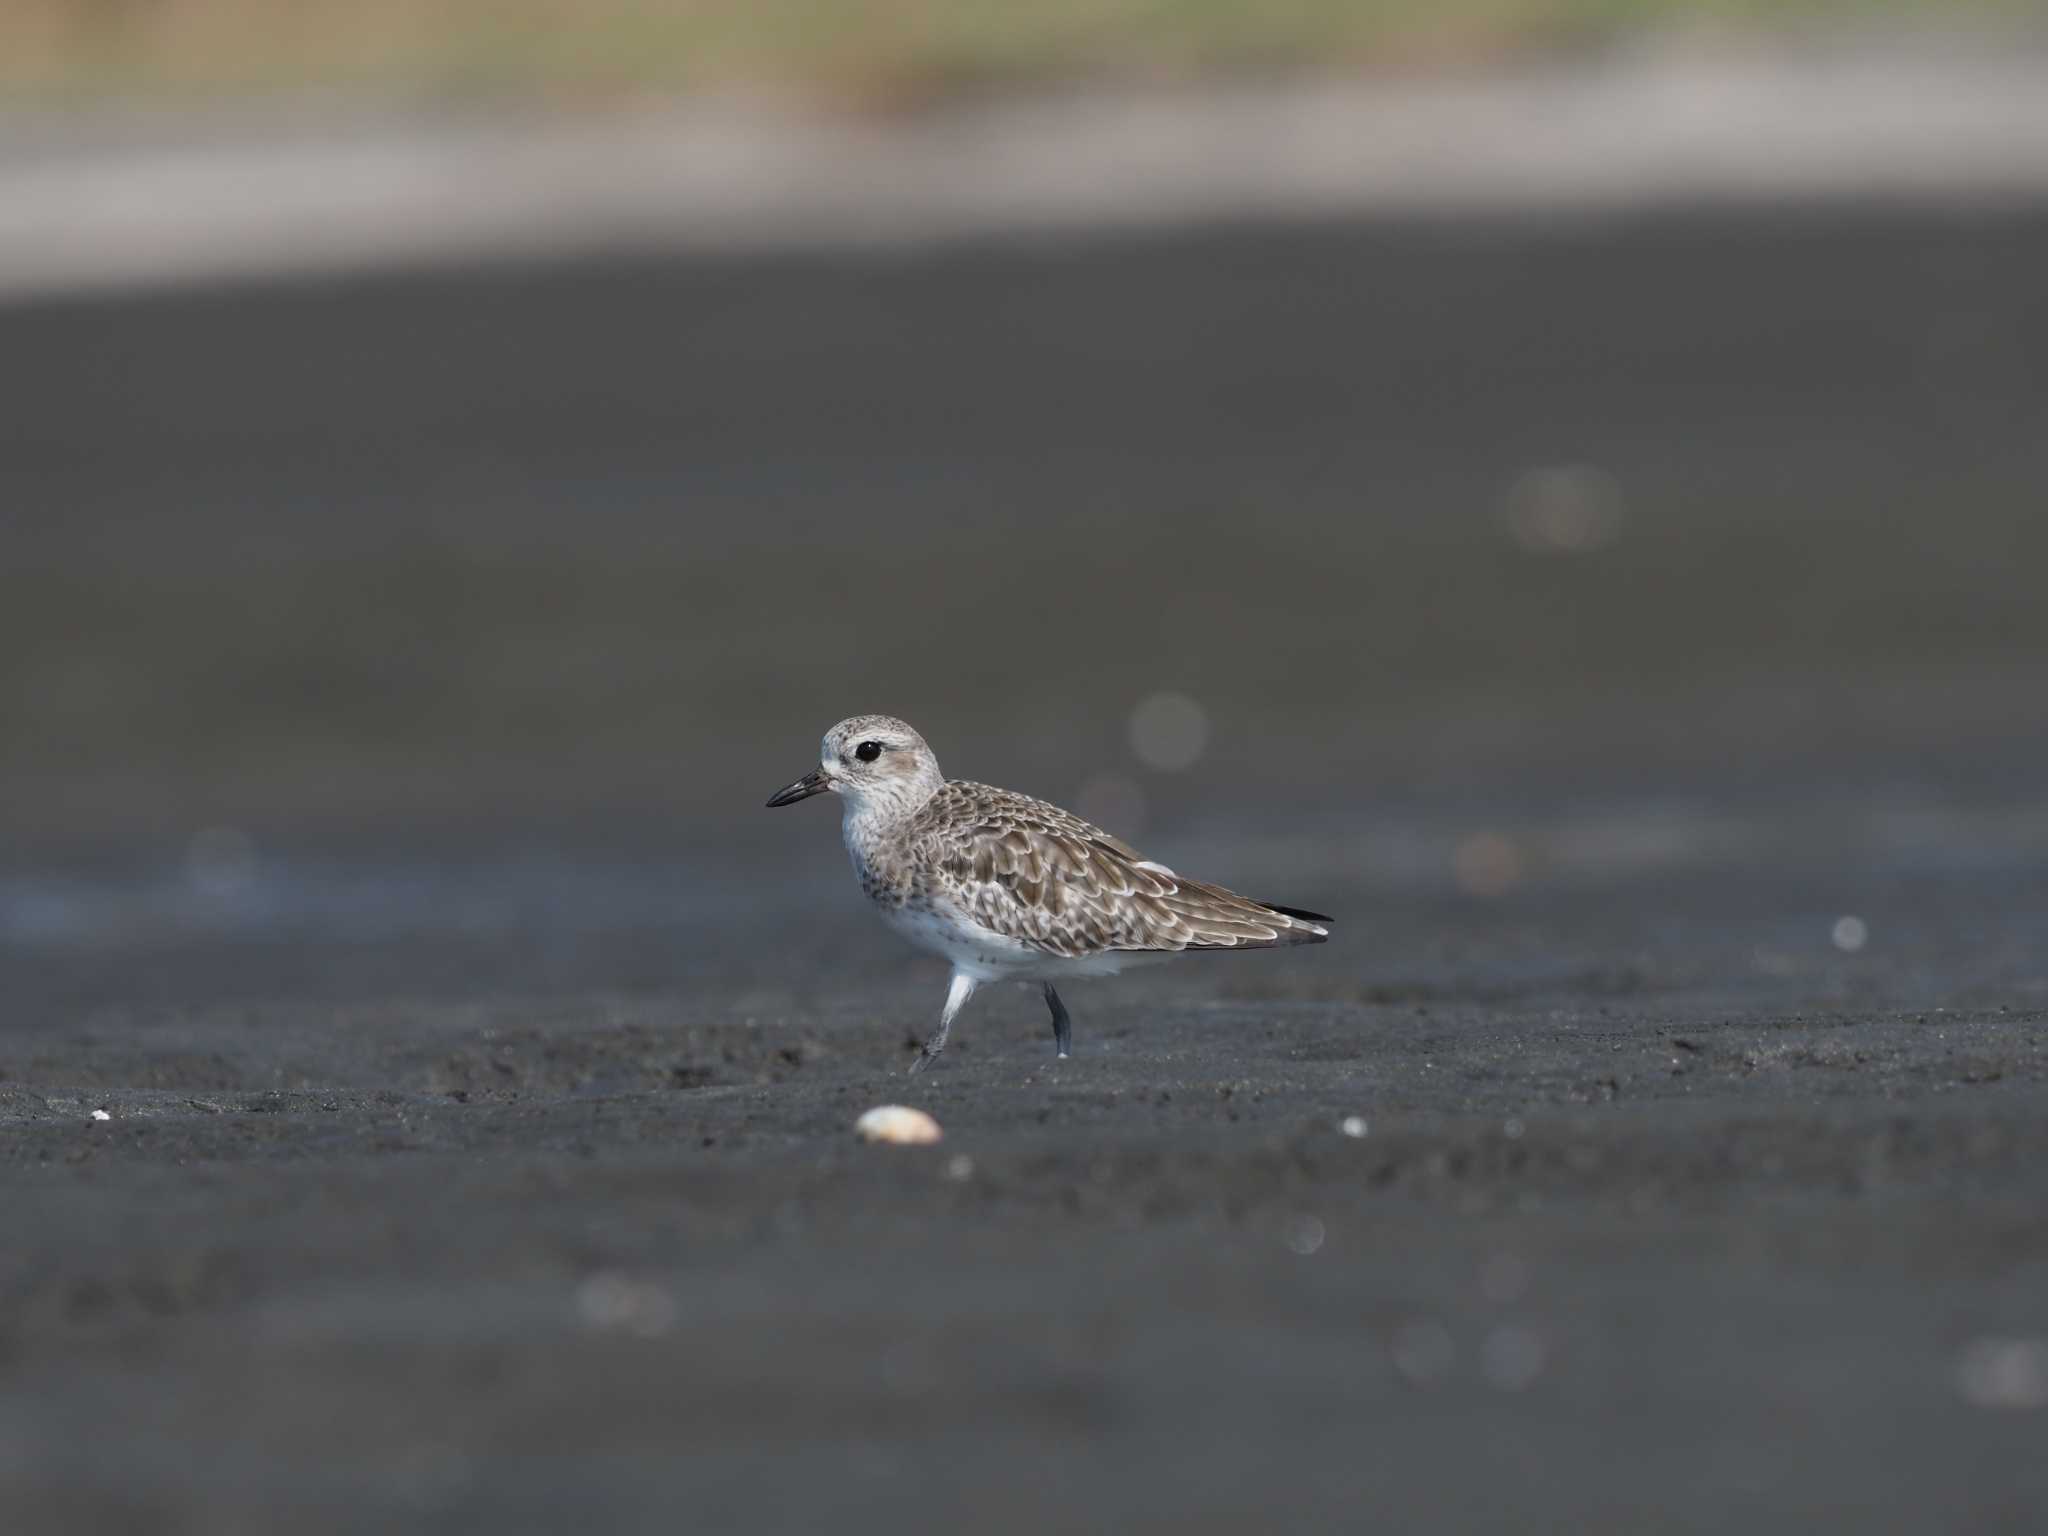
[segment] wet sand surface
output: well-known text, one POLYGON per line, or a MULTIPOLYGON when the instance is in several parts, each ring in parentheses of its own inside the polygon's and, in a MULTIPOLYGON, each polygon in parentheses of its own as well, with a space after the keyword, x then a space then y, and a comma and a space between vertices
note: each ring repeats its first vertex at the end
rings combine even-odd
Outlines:
POLYGON ((1041 1528, 2036 1529, 2048 1504, 2048 724, 2046 220, 2026 212, 1870 210, 1541 223, 1295 226, 860 257, 598 264, 0 310, 7 416, 0 915, 0 1471, 14 1531, 1041 1528), (955 773, 1115 808, 1141 848, 1181 868, 1340 919, 1327 947, 1207 958, 1069 990, 1078 1052, 1058 1063, 1035 995, 984 991, 932 1073, 901 1077, 944 984, 860 910, 829 803, 761 811, 837 716, 874 708, 908 715, 955 773), (1185 772, 1148 769, 1126 740, 1132 706, 1165 687, 1201 702, 1211 743, 1185 772), (928 1108, 947 1130, 932 1149, 860 1147, 853 1118, 890 1100, 928 1108))

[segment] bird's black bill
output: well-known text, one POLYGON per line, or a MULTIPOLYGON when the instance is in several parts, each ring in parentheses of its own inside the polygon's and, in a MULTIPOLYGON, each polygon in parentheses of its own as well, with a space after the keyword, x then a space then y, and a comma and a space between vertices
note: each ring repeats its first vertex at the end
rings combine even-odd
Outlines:
POLYGON ((765 806, 772 808, 788 805, 826 791, 829 787, 821 768, 788 785, 768 799, 765 806))

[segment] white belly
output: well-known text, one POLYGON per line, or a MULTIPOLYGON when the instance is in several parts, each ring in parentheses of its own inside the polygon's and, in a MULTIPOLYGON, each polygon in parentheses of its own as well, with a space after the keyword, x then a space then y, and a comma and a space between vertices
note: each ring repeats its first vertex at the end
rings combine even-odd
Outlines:
POLYGON ((916 945, 944 957, 956 968, 980 982, 1003 980, 1058 980, 1063 977, 1110 976, 1132 965, 1165 958, 1166 953, 1112 951, 1077 959, 1048 954, 961 917, 908 907, 880 910, 885 923, 916 945))

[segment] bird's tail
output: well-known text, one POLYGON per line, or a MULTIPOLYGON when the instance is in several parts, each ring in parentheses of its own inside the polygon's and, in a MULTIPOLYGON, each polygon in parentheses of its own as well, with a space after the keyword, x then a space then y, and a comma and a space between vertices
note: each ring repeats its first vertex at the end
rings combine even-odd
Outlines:
POLYGON ((1324 914, 1268 903, 1260 903, 1266 910, 1290 920, 1289 926, 1275 942, 1279 945, 1322 943, 1327 941, 1335 920, 1324 914))
POLYGON ((1161 900, 1195 931, 1188 949, 1278 947, 1327 941, 1332 920, 1319 914, 1260 902, 1216 886, 1178 876, 1178 890, 1161 900))

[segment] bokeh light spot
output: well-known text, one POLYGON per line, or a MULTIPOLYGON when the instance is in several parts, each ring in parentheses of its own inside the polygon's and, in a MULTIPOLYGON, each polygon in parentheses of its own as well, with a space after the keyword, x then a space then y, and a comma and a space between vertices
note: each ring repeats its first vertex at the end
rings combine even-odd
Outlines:
POLYGON ((1490 1385, 1501 1391, 1520 1391, 1532 1384, 1542 1370, 1547 1360, 1547 1351, 1541 1336, 1529 1328, 1504 1324, 1490 1331, 1481 1345, 1481 1372, 1490 1385))
POLYGON ((1993 1410, 2022 1411, 2048 1408, 2048 1338, 1988 1338, 1972 1341, 1957 1358, 1956 1385, 1963 1398, 1974 1406, 1993 1410))
POLYGON ((1457 845, 1452 857, 1452 872, 1457 885, 1468 894, 1490 897, 1501 896, 1521 882, 1524 871, 1523 858, 1517 845, 1504 836, 1489 831, 1469 835, 1457 845))
POLYGON ((1296 1254, 1304 1256, 1314 1255, 1323 1245, 1326 1237, 1325 1225, 1317 1218, 1309 1215, 1295 1217, 1288 1225, 1285 1237, 1286 1246, 1296 1254))
POLYGON ((1588 464, 1534 467, 1522 473, 1508 489, 1501 514, 1512 537, 1523 549, 1537 553, 1579 553, 1601 548, 1619 535, 1626 515, 1618 485, 1608 473, 1588 464))
POLYGON ((1201 758, 1209 741, 1209 723, 1205 710, 1193 699, 1178 692, 1158 692, 1140 701, 1129 718, 1129 736, 1134 753, 1146 767, 1159 771, 1176 772, 1189 768, 1201 758))
POLYGON ((596 1330, 625 1332, 641 1337, 655 1337, 668 1332, 675 1322, 676 1308, 672 1296, 661 1286, 610 1270, 593 1273, 578 1286, 575 1301, 577 1313, 586 1326, 596 1330))

